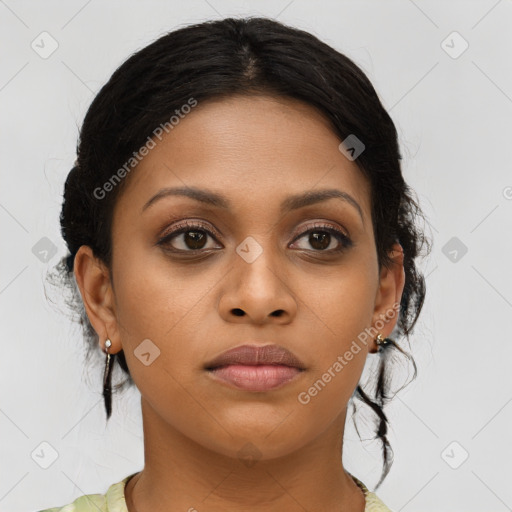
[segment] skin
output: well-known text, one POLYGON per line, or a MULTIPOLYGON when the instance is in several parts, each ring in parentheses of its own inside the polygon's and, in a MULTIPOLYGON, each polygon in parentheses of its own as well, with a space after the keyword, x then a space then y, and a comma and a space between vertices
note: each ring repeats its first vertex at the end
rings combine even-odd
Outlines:
MULTIPOLYGON (((114 210, 112 275, 87 245, 80 248, 75 259, 75 273, 89 319, 99 336, 102 350, 106 337, 112 341, 111 354, 123 349, 132 376, 140 392, 144 432, 145 466, 126 486, 125 495, 129 512, 188 511, 302 511, 337 510, 364 511, 364 496, 342 465, 341 451, 348 402, 359 380, 367 357, 379 348, 371 338, 306 406, 296 399, 324 374, 365 328, 370 328, 399 302, 404 286, 403 254, 400 245, 393 246, 394 265, 379 270, 371 218, 369 185, 359 168, 338 150, 339 140, 325 118, 310 106, 294 100, 264 96, 234 96, 226 99, 201 103, 158 143, 132 172, 114 210), (287 348, 307 365, 304 373, 278 389, 258 393, 234 389, 213 379, 202 367, 225 350, 244 343, 275 343, 287 348), (145 203, 164 187, 193 186, 223 194, 232 203, 229 209, 216 208, 182 196, 166 196, 141 212, 145 203), (349 194, 359 204, 362 214, 349 202, 333 198, 280 215, 280 205, 289 195, 332 187, 349 194), (200 220, 218 239, 209 236, 194 256, 193 242, 182 234, 167 242, 167 250, 156 242, 178 224, 175 219, 200 220), (303 233, 314 223, 340 229, 353 243, 341 252, 331 250, 344 245, 332 235, 325 250, 303 233), (234 250, 250 235, 264 251, 250 264, 234 250), (143 364, 134 351, 147 338, 161 353, 147 365, 143 364), (249 465, 239 453, 248 442, 256 451, 254 464, 249 465), (179 257, 169 248, 190 252, 179 257)), ((396 315, 379 330, 386 338, 396 324, 396 315)))

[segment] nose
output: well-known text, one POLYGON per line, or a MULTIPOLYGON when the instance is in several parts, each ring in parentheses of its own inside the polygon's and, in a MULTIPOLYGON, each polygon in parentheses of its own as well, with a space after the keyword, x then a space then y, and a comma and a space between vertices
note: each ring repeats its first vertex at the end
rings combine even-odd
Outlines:
POLYGON ((283 324, 290 323, 297 313, 297 302, 284 269, 277 266, 276 258, 272 259, 268 250, 264 250, 255 261, 249 263, 235 253, 233 267, 227 280, 227 284, 219 301, 219 313, 227 322, 262 324, 268 323, 283 324))

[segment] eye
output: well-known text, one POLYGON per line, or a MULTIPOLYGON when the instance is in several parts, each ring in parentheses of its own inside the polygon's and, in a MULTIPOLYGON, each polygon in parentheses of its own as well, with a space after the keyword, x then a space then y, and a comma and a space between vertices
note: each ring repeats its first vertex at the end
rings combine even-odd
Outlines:
MULTIPOLYGON (((207 247, 208 237, 216 242, 216 237, 212 230, 208 228, 203 224, 196 222, 185 221, 177 226, 170 232, 164 235, 157 243, 163 246, 169 251, 179 253, 201 251, 210 249, 223 248, 215 245, 207 247)), ((353 244, 349 237, 341 230, 332 226, 323 224, 314 224, 305 231, 293 241, 306 239, 306 243, 312 247, 314 252, 322 252, 331 253, 341 252, 351 247, 353 244)), ((298 247, 299 249, 312 250, 307 247, 298 247)))
MULTIPOLYGON (((294 240, 306 239, 306 243, 313 247, 314 252, 340 252, 350 248, 353 244, 349 237, 342 231, 329 225, 319 224, 315 224, 294 240)), ((311 250, 307 247, 298 247, 300 249, 311 250)))
POLYGON ((157 243, 168 248, 172 251, 179 252, 191 252, 216 248, 217 247, 207 247, 208 238, 216 239, 214 234, 201 223, 183 222, 177 226, 171 232, 164 235, 157 243))

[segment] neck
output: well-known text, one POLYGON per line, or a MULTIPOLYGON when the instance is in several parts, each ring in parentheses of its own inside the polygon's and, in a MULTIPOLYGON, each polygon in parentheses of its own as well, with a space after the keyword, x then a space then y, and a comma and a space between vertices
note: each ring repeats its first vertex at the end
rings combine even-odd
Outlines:
POLYGON ((250 447, 240 458, 229 457, 200 445, 158 418, 147 402, 142 398, 145 462, 144 469, 129 481, 125 489, 125 496, 129 512, 197 511, 222 512, 260 511, 265 512, 302 512, 306 510, 350 510, 356 512, 363 512, 365 508, 365 499, 362 491, 343 468, 342 459, 343 435, 346 411, 332 423, 328 430, 316 438, 313 442, 290 454, 267 460, 259 459, 256 451, 252 459, 250 447))

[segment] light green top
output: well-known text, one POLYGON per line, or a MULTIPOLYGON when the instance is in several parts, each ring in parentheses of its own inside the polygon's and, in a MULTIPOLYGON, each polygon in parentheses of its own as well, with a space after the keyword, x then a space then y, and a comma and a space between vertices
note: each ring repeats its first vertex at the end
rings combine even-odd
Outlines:
MULTIPOLYGON (((124 489, 127 481, 137 473, 133 473, 117 483, 112 484, 104 495, 100 494, 92 494, 79 497, 70 504, 63 506, 50 508, 38 512, 128 512, 124 494, 124 489)), ((365 496, 366 503, 364 512, 392 512, 374 493, 369 491, 364 484, 355 477, 351 475, 356 484, 362 489, 365 496)))

